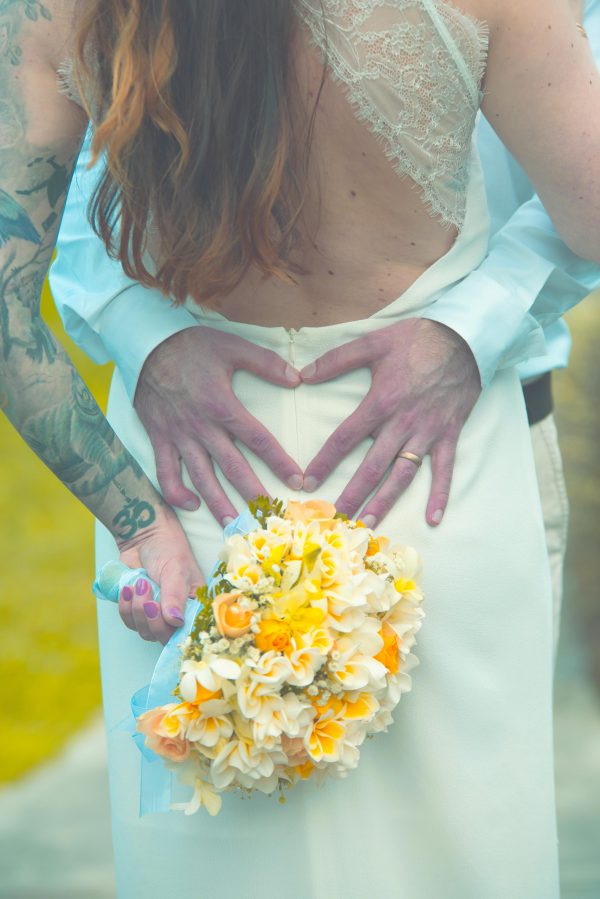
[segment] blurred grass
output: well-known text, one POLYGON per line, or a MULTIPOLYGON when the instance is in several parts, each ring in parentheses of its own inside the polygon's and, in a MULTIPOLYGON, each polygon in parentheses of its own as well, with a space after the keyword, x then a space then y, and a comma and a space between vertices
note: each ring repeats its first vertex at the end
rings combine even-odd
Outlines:
POLYGON ((600 395, 600 291, 596 291, 566 317, 573 333, 574 345, 569 369, 555 373, 554 390, 557 407, 556 416, 564 462, 571 512, 566 569, 566 579, 568 583, 568 601, 572 607, 574 622, 586 646, 596 687, 600 690, 600 554, 598 549, 600 534, 600 417, 598 402, 600 395))
MULTIPOLYGON (((93 518, 36 457, 5 418, 0 415, 0 533, 2 552, 0 575, 0 735, 0 783, 14 779, 60 749, 70 734, 81 727, 101 702, 96 625, 95 601, 91 593, 93 518)), ((46 284, 43 299, 43 314, 101 405, 105 408, 111 366, 96 367, 64 334, 46 284)))
MULTIPOLYGON (((0 531, 3 561, 0 580, 0 783, 12 780, 60 750, 69 735, 81 727, 101 703, 95 607, 89 584, 93 570, 93 519, 26 446, 5 418, 0 416, 0 531)), ((597 683, 600 687, 600 604, 597 599, 600 576, 600 555, 597 550, 600 515, 600 473, 597 447, 600 443, 600 422, 595 403, 599 394, 600 293, 579 306, 568 318, 576 340, 570 369, 555 377, 557 412, 572 508, 572 514, 567 576, 572 587, 569 592, 581 631, 593 650, 597 683)), ((105 407, 111 366, 97 367, 65 336, 46 285, 43 300, 43 313, 101 405, 105 407)))

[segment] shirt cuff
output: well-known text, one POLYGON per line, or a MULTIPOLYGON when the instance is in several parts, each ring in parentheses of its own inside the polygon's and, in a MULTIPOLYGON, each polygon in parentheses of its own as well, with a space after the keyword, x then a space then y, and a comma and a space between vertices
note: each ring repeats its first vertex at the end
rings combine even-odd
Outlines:
POLYGON ((464 281, 445 293, 422 313, 421 317, 444 324, 462 337, 471 349, 478 367, 482 388, 491 382, 509 347, 518 342, 521 358, 529 358, 545 354, 546 348, 541 327, 527 311, 531 303, 529 291, 520 290, 516 284, 509 289, 479 269, 469 275, 464 281))
POLYGON ((96 328, 109 355, 114 361, 120 372, 127 393, 133 405, 137 384, 144 362, 156 347, 174 334, 199 324, 191 312, 180 306, 175 306, 158 291, 138 284, 128 286, 114 297, 97 318, 96 328))

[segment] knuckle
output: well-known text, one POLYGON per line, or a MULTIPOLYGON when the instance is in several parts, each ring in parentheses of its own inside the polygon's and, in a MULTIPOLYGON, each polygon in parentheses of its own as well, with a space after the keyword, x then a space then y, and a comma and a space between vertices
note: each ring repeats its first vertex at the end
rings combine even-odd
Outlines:
POLYGON ((335 454, 345 455, 352 449, 354 437, 352 431, 349 429, 341 429, 336 433, 332 439, 332 449, 335 454))
POLYGON ((382 479, 387 467, 377 460, 373 460, 364 462, 361 468, 360 473, 363 481, 369 484, 376 484, 382 479))
POLYGON ((254 429, 248 436, 247 445, 249 449, 257 455, 261 456, 265 455, 273 449, 273 441, 270 435, 260 430, 254 429))
POLYGON ((402 465, 399 470, 396 479, 396 483, 399 488, 403 489, 409 485, 416 475, 417 469, 415 465, 409 462, 402 465))
POLYGON ((245 470, 245 463, 243 463, 239 457, 227 454, 219 462, 222 472, 229 481, 239 478, 245 470))
POLYGON ((228 404, 223 401, 222 395, 215 395, 212 392, 205 394, 203 403, 204 411, 207 416, 214 421, 222 425, 226 425, 231 422, 232 418, 231 410, 228 404))
POLYGON ((362 499, 363 499, 365 494, 361 495, 357 492, 352 491, 344 494, 343 504, 344 510, 351 510, 345 514, 353 514, 358 508, 362 499))
POLYGON ((394 411, 395 403, 394 399, 389 392, 385 392, 377 393, 373 395, 370 401, 371 410, 371 415, 377 418, 384 418, 389 416, 394 411))

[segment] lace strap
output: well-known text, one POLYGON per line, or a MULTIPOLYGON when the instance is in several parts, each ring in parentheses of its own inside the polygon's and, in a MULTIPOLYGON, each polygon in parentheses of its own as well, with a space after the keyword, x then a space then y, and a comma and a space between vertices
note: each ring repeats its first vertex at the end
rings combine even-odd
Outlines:
MULTIPOLYGON (((442 17, 433 0, 422 0, 422 4, 429 15, 435 27, 453 59, 471 96, 471 100, 475 106, 479 106, 480 98, 479 85, 476 81, 464 58, 442 17)), ((477 23, 478 29, 486 32, 482 37, 487 37, 487 27, 482 23, 477 23)), ((468 18, 464 13, 456 13, 464 18, 468 18)))

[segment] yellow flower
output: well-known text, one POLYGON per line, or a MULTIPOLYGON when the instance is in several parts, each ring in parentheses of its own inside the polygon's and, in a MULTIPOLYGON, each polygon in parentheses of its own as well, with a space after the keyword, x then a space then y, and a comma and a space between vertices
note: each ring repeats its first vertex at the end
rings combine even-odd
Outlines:
POLYGON ((340 754, 340 745, 345 737, 346 731, 344 724, 340 721, 331 717, 317 719, 314 723, 306 745, 307 751, 312 760, 316 762, 325 761, 337 761, 340 754))
POLYGON ((399 639, 395 631, 385 622, 380 632, 384 642, 384 646, 381 650, 374 658, 382 663, 387 668, 390 673, 394 674, 398 672, 399 664, 399 639))
POLYGON ((416 585, 414 580, 405 578, 397 578, 394 582, 395 589, 398 593, 403 594, 411 592, 416 589, 416 585))
POLYGON ((379 702, 372 694, 366 693, 361 693, 355 701, 345 700, 345 708, 342 717, 348 720, 369 720, 379 708, 379 702))
POLYGON ((312 607, 302 607, 291 613, 286 617, 293 632, 304 634, 308 632, 312 629, 321 625, 325 618, 325 612, 319 608, 312 607))
POLYGON ((308 779, 311 775, 315 767, 312 761, 310 760, 301 765, 297 765, 293 768, 299 775, 301 779, 308 779))
POLYGON ((288 623, 277 618, 262 619, 259 623, 259 632, 255 637, 255 644, 263 652, 273 650, 280 652, 284 652, 291 644, 292 631, 288 623))

